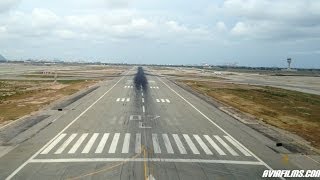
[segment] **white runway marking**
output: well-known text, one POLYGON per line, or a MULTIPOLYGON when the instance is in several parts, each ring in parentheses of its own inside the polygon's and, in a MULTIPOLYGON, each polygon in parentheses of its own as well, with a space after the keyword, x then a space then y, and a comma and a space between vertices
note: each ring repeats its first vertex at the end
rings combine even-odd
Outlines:
POLYGON ((108 139, 109 135, 109 133, 104 133, 104 134, 99 143, 97 148, 96 149, 95 153, 102 153, 103 150, 108 139))
POLYGON ((179 150, 180 154, 187 154, 186 150, 183 145, 178 135, 176 134, 174 134, 172 135, 174 139, 179 150))
POLYGON ((120 98, 117 98, 116 101, 119 102, 120 100, 120 98))
POLYGON ((144 98, 142 98, 142 103, 144 103, 144 98))
POLYGON ((159 102, 164 103, 170 103, 170 100, 168 99, 156 99, 156 102, 161 103, 159 102))
POLYGON ((157 136, 157 134, 152 134, 152 138, 153 144, 154 153, 161 153, 161 151, 159 143, 157 136))
POLYGON ((245 150, 237 143, 234 141, 228 136, 224 136, 227 140, 241 152, 246 156, 251 156, 251 154, 250 154, 245 150))
POLYGON ((120 133, 115 133, 114 137, 110 146, 109 153, 115 153, 117 145, 120 135, 120 133))
POLYGON ((68 153, 71 154, 75 153, 79 147, 86 138, 88 134, 89 133, 85 133, 80 136, 80 137, 69 151, 68 153))
POLYGON ((223 146, 227 149, 230 153, 231 154, 234 156, 239 156, 238 153, 237 153, 227 144, 218 136, 214 136, 222 145, 223 146))
POLYGON ((122 151, 122 153, 128 153, 129 152, 130 138, 130 134, 128 133, 126 133, 124 139, 122 151))
POLYGON ((126 101, 129 102, 130 100, 130 98, 127 98, 126 101))
MULTIPOLYGON (((203 153, 207 155, 213 155, 213 153, 208 146, 212 146, 220 155, 226 155, 218 145, 207 135, 200 136, 196 134, 191 135, 185 134, 179 135, 184 137, 181 140, 178 134, 172 134, 174 141, 170 142, 170 135, 165 133, 159 135, 153 132, 152 137, 153 151, 158 154, 163 153, 160 149, 166 149, 165 153, 170 154, 175 154, 174 149, 172 145, 176 145, 177 148, 180 154, 189 154, 188 148, 191 153, 197 155, 203 153), (198 146, 202 148, 203 151, 199 151, 198 146), (202 137, 203 137, 207 140, 205 142, 202 137), (161 144, 162 139, 164 143, 161 144)), ((103 152, 106 146, 109 146, 109 153, 121 153, 125 154, 130 152, 130 147, 131 133, 123 133, 124 137, 122 145, 122 149, 117 151, 117 146, 120 145, 120 139, 121 133, 114 133, 113 138, 107 145, 107 143, 111 133, 103 133, 102 137, 96 145, 95 141, 98 139, 99 133, 93 133, 93 134, 86 144, 82 152, 80 153, 89 153, 91 149, 95 148, 95 152, 91 152, 98 154, 103 152)), ((69 150, 68 154, 74 154, 88 136, 88 133, 81 134, 73 133, 61 144, 53 154, 60 154, 64 153, 65 149, 72 143, 74 143, 70 150, 69 150), (79 135, 81 137, 75 142, 72 141, 79 135)), ((240 156, 231 148, 234 147, 238 149, 244 154, 242 155, 248 156, 248 152, 245 152, 243 148, 241 151, 240 149, 241 147, 230 139, 227 141, 223 141, 221 136, 214 135, 215 138, 224 148, 228 150, 232 156, 240 156)), ((137 153, 141 153, 141 148, 142 144, 141 139, 142 138, 140 133, 136 133, 135 138, 134 151, 137 153)), ((58 139, 57 142, 54 142, 48 146, 51 150, 57 146, 58 139)), ((139 128, 151 128, 142 123, 144 122, 139 122, 139 128)), ((68 136, 64 134, 64 137, 61 136, 60 138, 64 138, 68 136)), ((228 136, 224 136, 224 138, 228 139, 228 136)))
MULTIPOLYGON (((88 107, 83 111, 74 119, 67 125, 55 136, 42 147, 17 168, 8 176, 7 175, 6 180, 10 180, 11 179, 22 169, 29 163, 45 149, 51 144, 66 130, 73 124, 90 109, 99 101, 116 86, 124 77, 123 75, 111 88, 110 88, 102 95, 96 100, 88 107)), ((129 71, 124 75, 126 75, 131 71, 129 71)))
POLYGON ((142 109, 143 113, 145 113, 145 106, 143 104, 142 109))
POLYGON ((194 137, 201 147, 203 149, 207 155, 213 155, 213 154, 209 148, 208 147, 198 135, 193 135, 194 137))
POLYGON ((73 134, 60 146, 54 154, 61 154, 71 142, 77 135, 75 132, 74 134, 73 134))
POLYGON ((64 134, 60 134, 47 148, 40 153, 41 154, 48 154, 51 150, 52 149, 66 136, 65 132, 64 134))
POLYGON ((137 133, 136 136, 135 151, 135 153, 139 154, 140 152, 141 154, 141 134, 139 133, 137 133))
POLYGON ((183 138, 184 137, 186 141, 193 153, 194 154, 200 154, 200 153, 194 144, 191 139, 187 134, 183 134, 183 138))
POLYGON ((90 138, 88 142, 81 153, 89 153, 89 152, 91 149, 97 137, 98 137, 99 133, 94 133, 91 138, 90 138))
MULTIPOLYGON (((195 110, 199 113, 211 123, 236 142, 244 149, 249 153, 261 163, 267 168, 270 170, 273 170, 273 168, 272 168, 260 158, 243 145, 233 137, 226 131, 222 128, 216 123, 207 116, 191 103, 178 93, 174 90, 162 80, 158 76, 158 80, 161 82, 168 88, 178 96, 182 99, 188 104, 195 110)), ((281 178, 279 179, 285 180, 285 178, 281 178)))
POLYGON ((121 102, 124 102, 125 100, 125 98, 123 98, 122 97, 121 102))
POLYGON ((162 134, 162 135, 166 149, 167 149, 167 153, 172 154, 174 154, 174 152, 168 136, 167 134, 162 134))
POLYGON ((140 115, 130 115, 129 120, 140 120, 138 121, 142 120, 142 116, 140 115))
POLYGON ((198 163, 219 164, 225 164, 244 165, 264 165, 264 163, 257 161, 243 161, 223 160, 202 159, 180 159, 172 158, 174 159, 164 158, 73 158, 69 159, 34 159, 29 162, 32 163, 49 163, 78 162, 166 162, 187 163, 198 163))
POLYGON ((220 147, 207 135, 204 135, 204 136, 210 144, 219 154, 220 155, 226 155, 220 147))

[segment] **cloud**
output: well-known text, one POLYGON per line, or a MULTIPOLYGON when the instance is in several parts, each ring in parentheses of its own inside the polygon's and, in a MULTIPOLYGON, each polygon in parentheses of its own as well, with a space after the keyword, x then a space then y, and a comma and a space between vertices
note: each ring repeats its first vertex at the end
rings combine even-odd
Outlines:
POLYGON ((85 14, 76 14, 61 16, 57 15, 54 11, 42 8, 34 8, 30 13, 18 12, 18 11, 8 14, 5 20, 0 20, 0 27, 5 27, 7 37, 24 39, 27 38, 40 38, 68 40, 75 39, 97 41, 112 40, 119 39, 123 40, 138 39, 149 39, 165 41, 178 40, 176 41, 191 40, 198 40, 210 38, 210 32, 205 27, 190 27, 173 20, 165 20, 154 18, 147 18, 135 12, 137 11, 121 10, 111 10, 107 12, 101 12, 85 14))
POLYGON ((224 13, 237 20, 230 32, 233 36, 241 36, 245 38, 251 38, 281 40, 307 38, 320 38, 320 34, 316 31, 320 29, 320 1, 307 0, 303 1, 299 0, 226 0, 221 7, 224 13))
POLYGON ((221 21, 220 21, 216 23, 215 28, 218 32, 226 32, 228 29, 225 23, 221 21))
POLYGON ((36 27, 37 28, 51 28, 55 26, 59 22, 60 18, 56 14, 51 11, 47 9, 44 9, 34 8, 31 14, 31 21, 32 26, 36 27))
POLYGON ((8 11, 19 4, 20 2, 20 0, 1 0, 0 3, 0 13, 2 13, 8 11))

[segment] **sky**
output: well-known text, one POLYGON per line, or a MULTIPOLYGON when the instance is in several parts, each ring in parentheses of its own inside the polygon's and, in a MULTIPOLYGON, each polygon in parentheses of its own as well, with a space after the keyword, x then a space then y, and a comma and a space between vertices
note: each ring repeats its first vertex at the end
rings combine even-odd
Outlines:
POLYGON ((92 61, 130 63, 165 64, 199 64, 206 63, 216 65, 261 66, 270 67, 286 67, 286 58, 291 57, 293 61, 292 66, 298 68, 320 68, 320 0, 179 0, 56 0, 52 1, 36 0, 0 0, 0 53, 8 59, 14 59, 18 60, 30 58, 51 59, 58 59, 70 61, 92 61))

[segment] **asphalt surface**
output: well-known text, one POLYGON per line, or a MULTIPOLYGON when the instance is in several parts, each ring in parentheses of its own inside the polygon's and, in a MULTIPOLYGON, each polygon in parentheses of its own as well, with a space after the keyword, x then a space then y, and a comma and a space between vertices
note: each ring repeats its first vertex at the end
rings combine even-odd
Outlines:
POLYGON ((164 78, 141 69, 133 68, 122 76, 106 83, 96 90, 79 100, 76 107, 70 108, 62 115, 45 128, 0 158, 0 179, 179 179, 183 180, 190 179, 260 179, 264 170, 269 169, 301 169, 267 146, 268 140, 243 124, 175 85, 164 78), (137 73, 140 77, 135 77, 137 73))

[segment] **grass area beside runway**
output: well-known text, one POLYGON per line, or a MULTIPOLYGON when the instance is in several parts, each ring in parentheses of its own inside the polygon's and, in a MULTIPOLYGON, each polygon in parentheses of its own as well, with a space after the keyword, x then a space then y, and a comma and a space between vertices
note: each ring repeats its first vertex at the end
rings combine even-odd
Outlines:
POLYGON ((25 80, 0 80, 0 124, 6 122, 14 120, 38 110, 56 100, 72 94, 91 85, 95 84, 98 80, 59 80, 55 83, 51 81, 25 80))
POLYGON ((315 147, 320 148, 320 96, 311 94, 265 86, 244 85, 219 82, 184 80, 178 81, 184 83, 196 91, 214 98, 226 104, 236 108, 243 112, 248 113, 265 122, 276 127, 292 132, 302 137, 311 143, 315 147))

